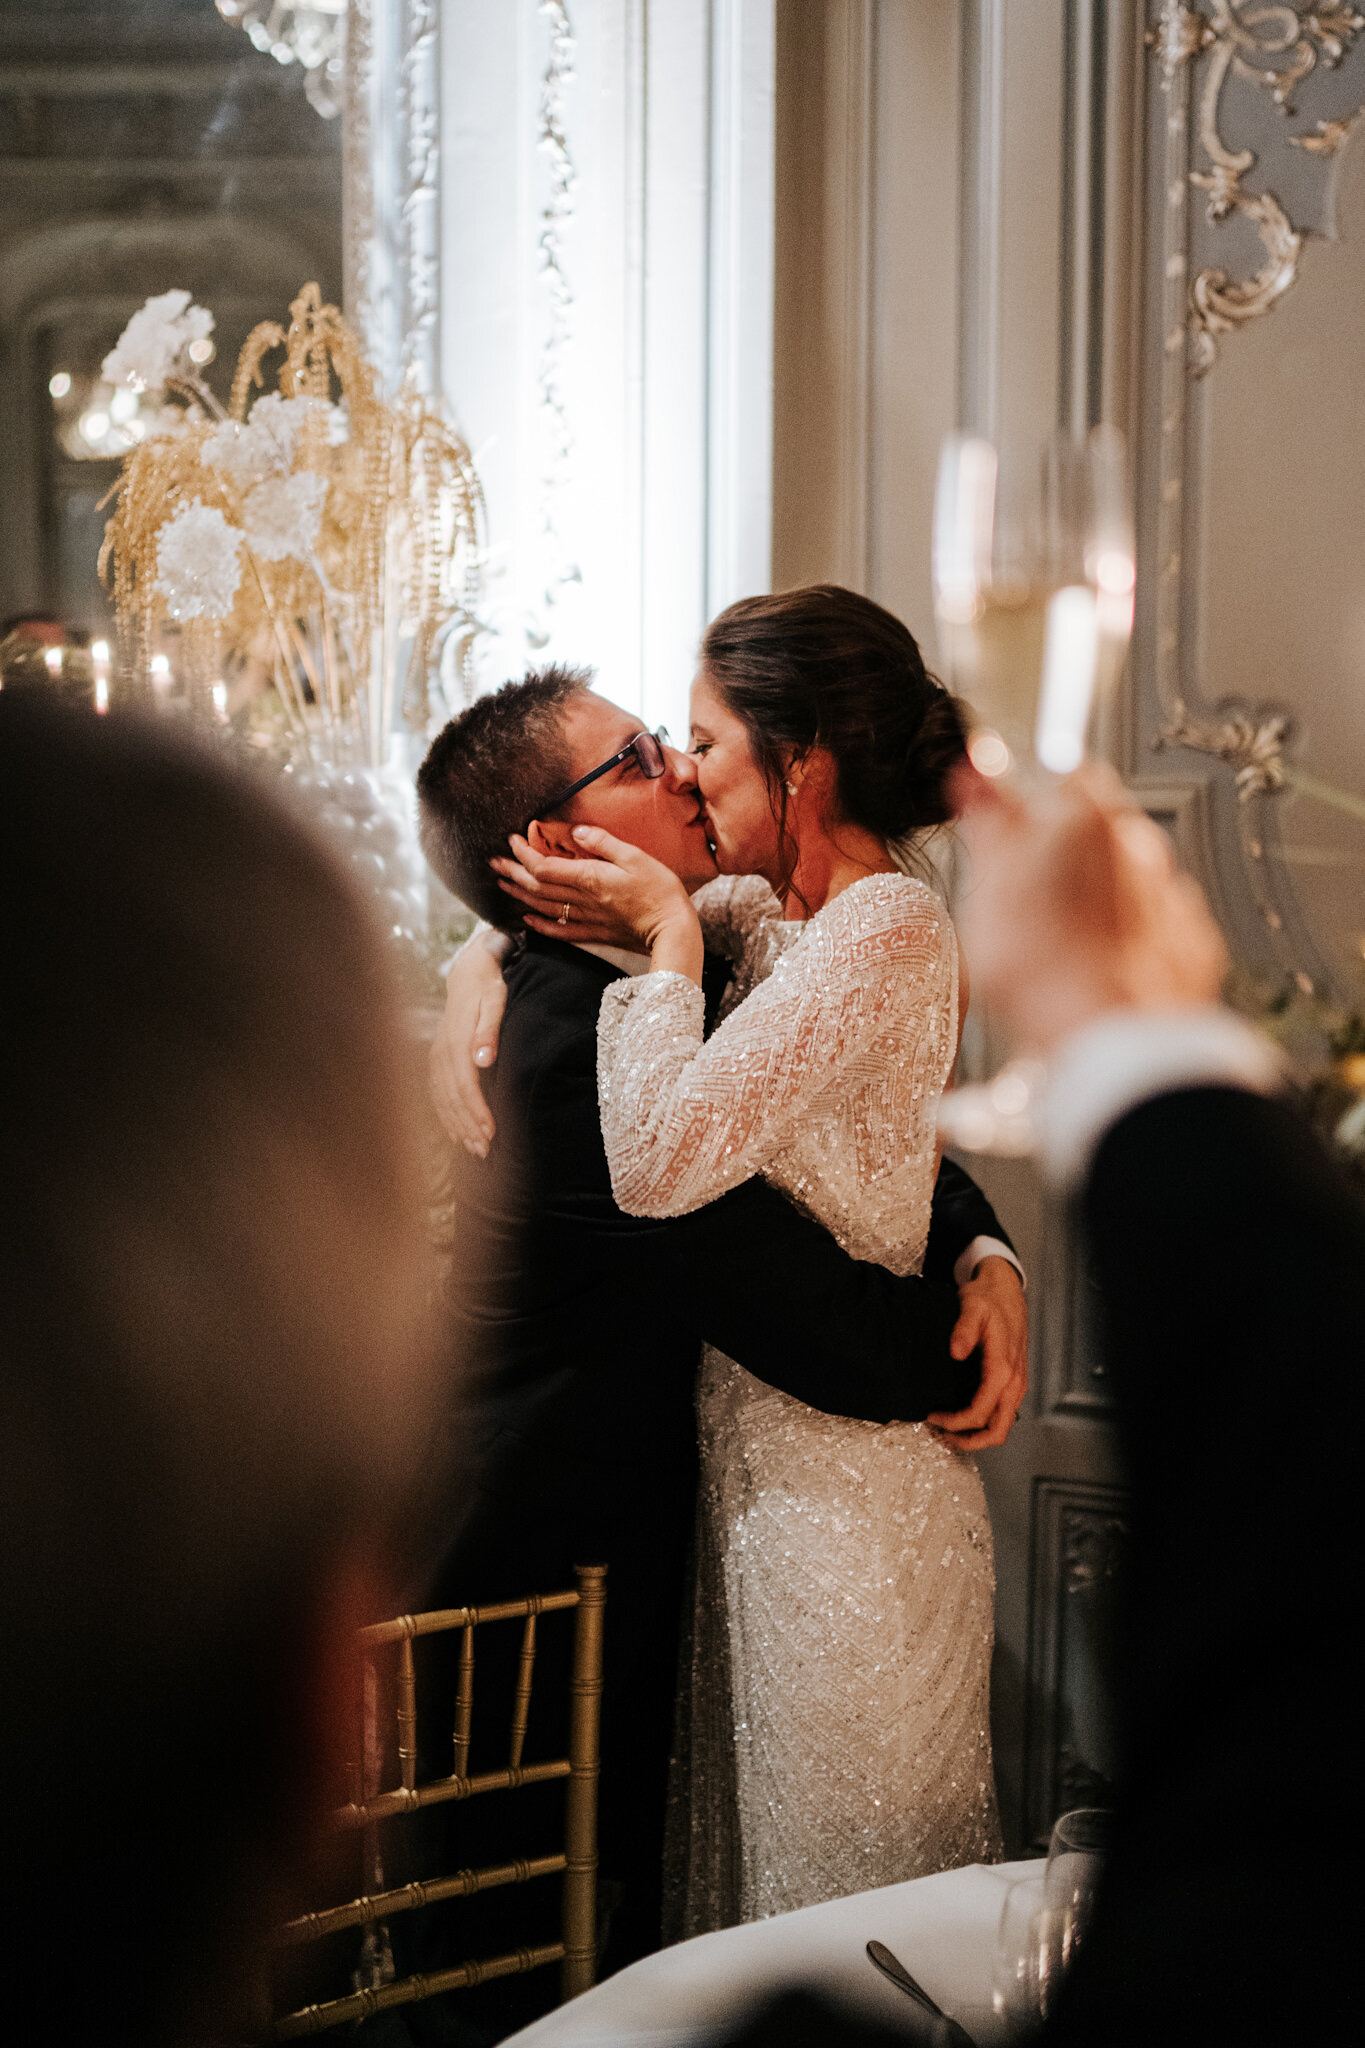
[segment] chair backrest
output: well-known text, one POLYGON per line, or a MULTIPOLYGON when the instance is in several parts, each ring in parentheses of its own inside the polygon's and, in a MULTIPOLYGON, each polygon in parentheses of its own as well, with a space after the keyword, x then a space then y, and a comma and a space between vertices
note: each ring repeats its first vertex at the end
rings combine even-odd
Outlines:
MULTIPOLYGON (((398 1787, 372 1791, 373 1767, 352 1765, 353 1799, 334 1816, 340 1829, 366 1831, 365 1873, 379 1868, 376 1831, 383 1822, 416 1809, 567 1778, 564 1849, 543 1856, 498 1864, 365 1894, 337 1907, 304 1915, 281 1930, 281 1942, 292 1946, 356 1928, 373 1929, 399 1913, 554 1873, 563 1874, 561 1940, 365 1988, 277 2019, 270 2038, 283 2041, 315 2033, 401 2005, 559 1962, 563 2002, 594 1984, 596 1959, 597 1797, 606 1567, 576 1569, 576 1589, 480 1607, 440 1610, 377 1624, 360 1632, 366 1651, 397 1645, 396 1699, 398 1787), (473 1708, 474 1632, 478 1627, 518 1620, 524 1624, 513 1699, 507 1766, 467 1776, 473 1708), (575 1609, 567 1757, 523 1764, 535 1660, 537 1617, 564 1609, 575 1609), (417 1680, 413 1640, 457 1631, 461 1633, 454 1715, 454 1770, 448 1775, 417 1784, 417 1680)), ((374 1730, 367 1726, 363 1746, 370 1749, 374 1730)))

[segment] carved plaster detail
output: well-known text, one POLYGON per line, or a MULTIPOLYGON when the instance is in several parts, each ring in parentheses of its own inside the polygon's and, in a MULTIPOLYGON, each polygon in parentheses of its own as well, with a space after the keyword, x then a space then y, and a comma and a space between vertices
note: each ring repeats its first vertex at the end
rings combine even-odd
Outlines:
POLYGON ((1093 1595, 1097 1588, 1115 1578, 1122 1562, 1128 1535, 1127 1518, 1094 1507, 1068 1504, 1062 1512, 1062 1586, 1067 1595, 1093 1595))
MULTIPOLYGON (((1218 337, 1271 310, 1297 278, 1303 238, 1291 225, 1279 202, 1270 194, 1247 195, 1234 188, 1229 198, 1210 202, 1210 217, 1217 219, 1233 207, 1256 228, 1266 252, 1266 262, 1250 279, 1232 280, 1222 266, 1209 266, 1198 273, 1191 283, 1190 367, 1194 375, 1205 375, 1216 359, 1218 337)), ((1221 173, 1209 178, 1194 177, 1192 181, 1212 188, 1221 173)))
POLYGON ((408 378, 424 396, 435 397, 440 391, 439 340, 440 279, 439 218, 439 7, 436 0, 349 0, 346 15, 343 225, 344 291, 346 316, 361 334, 384 389, 393 392, 408 378))
POLYGON ((402 369, 426 397, 440 393, 439 94, 439 11, 436 0, 406 0, 400 91, 404 153, 401 169, 401 252, 404 314, 402 369))
POLYGON ((1174 0, 1165 0, 1157 24, 1147 33, 1146 42, 1156 52, 1162 69, 1163 87, 1168 90, 1183 66, 1198 57, 1214 39, 1214 32, 1207 18, 1174 0))
MULTIPOLYGON (((539 12, 549 21, 549 57, 542 79, 537 115, 536 147, 549 161, 550 187, 542 212, 538 242, 540 274, 550 303, 537 375, 537 390, 547 441, 541 484, 540 529, 545 548, 543 606, 548 616, 564 587, 581 581, 581 570, 562 526, 562 495, 571 478, 574 437, 564 386, 565 357, 571 340, 574 297, 563 263, 565 236, 573 217, 577 172, 569 146, 566 117, 568 93, 575 76, 576 36, 565 0, 540 0, 539 12)), ((532 645, 544 645, 549 636, 547 616, 527 628, 532 645)))
POLYGON ((1197 716, 1178 700, 1161 734, 1161 744, 1186 746, 1221 758, 1232 768, 1239 802, 1245 806, 1254 797, 1275 792, 1284 787, 1287 779, 1286 746, 1292 734, 1292 718, 1270 706, 1250 707, 1233 704, 1221 706, 1215 716, 1197 716))
MULTIPOLYGON (((1190 380, 1205 375, 1215 361, 1220 337, 1271 309, 1295 281, 1308 229, 1295 226, 1277 196, 1247 191, 1245 181, 1257 161, 1255 151, 1227 146, 1223 90, 1232 74, 1265 91, 1286 115, 1294 113, 1293 96, 1315 67, 1334 68, 1365 26, 1365 14, 1339 0, 1318 6, 1211 0, 1201 9, 1166 0, 1148 36, 1162 98, 1161 221, 1158 235, 1162 356, 1159 375, 1160 433, 1157 462, 1153 616, 1155 685, 1163 721, 1156 747, 1186 747, 1225 762, 1232 772, 1244 873, 1269 946, 1300 989, 1312 994, 1324 973, 1302 931, 1283 877, 1265 851, 1274 838, 1277 797, 1301 777, 1289 756, 1294 725, 1281 706, 1234 703, 1192 710, 1191 648, 1184 598, 1186 540, 1191 511, 1186 505, 1190 380), (1233 280, 1225 269, 1208 267, 1189 278, 1194 193, 1204 194, 1208 219, 1218 224, 1240 214, 1256 232, 1266 259, 1253 274, 1233 280)), ((1361 110, 1286 140, 1320 159, 1335 157, 1361 110)))
POLYGON ((1113 1793, 1107 1776, 1111 1746, 1111 1682, 1107 1652, 1113 1630, 1114 1601, 1129 1537, 1128 1503, 1122 1489, 1095 1481, 1035 1480, 1030 1561, 1031 1608, 1029 1686, 1039 1710, 1029 1718, 1025 1827, 1044 1842, 1056 1812, 1081 1803, 1107 1804, 1113 1793))
POLYGON ((1343 148, 1360 116, 1359 110, 1355 115, 1340 120, 1319 120, 1316 125, 1317 133, 1309 136, 1294 136, 1289 138, 1290 144, 1307 152, 1323 156, 1336 155, 1343 148))
MULTIPOLYGON (((1186 315, 1189 339, 1188 365, 1192 375, 1204 376, 1216 360, 1219 337, 1269 311, 1296 281, 1304 239, 1273 192, 1247 192, 1242 182, 1258 161, 1253 149, 1230 150, 1223 134, 1223 92, 1231 73, 1267 91, 1287 116, 1295 111, 1291 95, 1318 65, 1335 68, 1365 24, 1365 17, 1347 0, 1323 0, 1320 5, 1252 4, 1252 0, 1211 0, 1208 15, 1167 0, 1147 39, 1160 65, 1163 89, 1169 97, 1179 75, 1210 52, 1199 108, 1199 143, 1209 167, 1188 172, 1189 183, 1208 193, 1207 218, 1217 225, 1238 214, 1255 229, 1266 255, 1263 264, 1250 276, 1234 279, 1223 266, 1206 266, 1190 281, 1186 315)), ((1287 138, 1291 143, 1318 155, 1332 155, 1341 147, 1357 114, 1340 121, 1319 122, 1317 136, 1287 138)))
POLYGON ((361 334, 369 338, 373 301, 372 248, 375 226, 375 182, 369 98, 373 53, 372 0, 352 0, 346 16, 345 85, 343 144, 343 266, 345 310, 348 318, 361 334))
POLYGON ((1308 150, 1309 156, 1335 156, 1346 147, 1354 127, 1365 109, 1358 109, 1344 121, 1320 121, 1316 135, 1290 135, 1289 142, 1297 150, 1308 150))

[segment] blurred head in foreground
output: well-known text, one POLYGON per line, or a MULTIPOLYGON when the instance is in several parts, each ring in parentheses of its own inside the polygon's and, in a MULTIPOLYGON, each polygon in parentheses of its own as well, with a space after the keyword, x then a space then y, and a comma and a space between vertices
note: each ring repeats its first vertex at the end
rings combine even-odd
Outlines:
POLYGON ((380 940, 329 856, 269 801, 190 746, 140 724, 0 697, 0 1425, 6 1451, 0 1485, 11 1940, 69 2038, 157 2044, 242 2036, 253 1961, 336 1797, 355 1695, 348 1665, 354 1626, 381 1611, 398 1493, 425 1431, 430 1393, 415 1121, 380 940))

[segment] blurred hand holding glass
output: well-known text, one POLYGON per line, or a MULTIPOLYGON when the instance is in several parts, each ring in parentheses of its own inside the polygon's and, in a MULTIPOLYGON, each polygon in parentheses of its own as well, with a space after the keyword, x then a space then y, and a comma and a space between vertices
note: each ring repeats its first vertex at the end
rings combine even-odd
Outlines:
MULTIPOLYGON (((1094 715, 1112 705, 1132 626, 1135 559, 1125 451, 1118 430, 1101 426, 1083 438, 1055 435, 1035 469, 979 438, 953 435, 944 444, 940 459, 933 530, 933 580, 940 660, 952 690, 964 700, 969 720, 968 756, 981 777, 1006 777, 1024 789, 1076 769, 1084 759, 1094 715)), ((944 1142, 971 1151, 1023 1157, 1035 1149, 1033 1110, 1043 1075, 1034 1063, 1019 1060, 986 1084, 954 1090, 940 1104, 939 1126, 944 1142)))
POLYGON ((1111 697, 1131 633, 1135 571, 1124 445, 1116 429, 1101 427, 1082 440, 1058 435, 1050 441, 1035 476, 1009 464, 987 440, 955 435, 945 442, 940 459, 933 537, 933 574, 940 657, 954 691, 966 701, 972 720, 971 757, 980 773, 993 777, 1034 761, 1047 771, 1067 774, 1083 760, 1093 706, 1111 697))

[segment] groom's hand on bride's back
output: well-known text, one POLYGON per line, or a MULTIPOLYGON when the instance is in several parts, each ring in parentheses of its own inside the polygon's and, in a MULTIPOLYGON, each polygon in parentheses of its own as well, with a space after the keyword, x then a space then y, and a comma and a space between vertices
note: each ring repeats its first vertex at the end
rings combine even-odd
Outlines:
POLYGON ((480 1072, 495 1063, 506 994, 501 959, 487 941, 502 936, 483 931, 464 946, 448 972, 446 1005, 430 1046, 429 1067, 432 1102, 449 1137, 475 1156, 486 1157, 494 1134, 494 1123, 480 1086, 480 1072))
POLYGON ((954 1358, 965 1359, 978 1350, 981 1358, 981 1380, 976 1394, 968 1407, 953 1414, 939 1412, 927 1416, 927 1423, 943 1433, 943 1440, 958 1451, 971 1452, 1005 1443, 1027 1392, 1027 1307, 1018 1270, 1003 1257, 985 1257, 960 1290, 961 1310, 949 1346, 954 1358))

